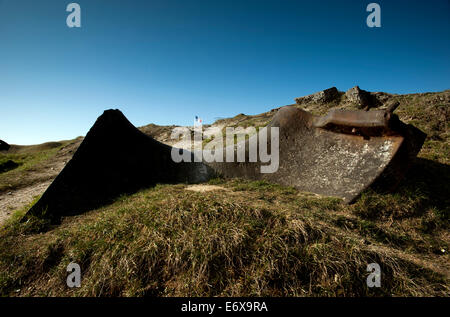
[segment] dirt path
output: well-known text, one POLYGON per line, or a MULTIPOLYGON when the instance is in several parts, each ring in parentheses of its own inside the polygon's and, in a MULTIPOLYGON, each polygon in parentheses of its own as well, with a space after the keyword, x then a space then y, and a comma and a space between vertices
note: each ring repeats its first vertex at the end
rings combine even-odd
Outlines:
POLYGON ((0 195, 0 225, 7 219, 8 219, 15 210, 19 209, 28 204, 37 196, 41 195, 46 189, 50 185, 51 181, 45 181, 47 182, 40 183, 0 195))
POLYGON ((23 207, 32 202, 35 197, 41 195, 47 188, 64 167, 71 158, 83 139, 79 138, 63 147, 52 157, 29 168, 29 169, 16 172, 10 176, 11 178, 11 182, 15 184, 14 189, 6 191, 0 192, 0 226, 11 216, 13 212, 23 207))

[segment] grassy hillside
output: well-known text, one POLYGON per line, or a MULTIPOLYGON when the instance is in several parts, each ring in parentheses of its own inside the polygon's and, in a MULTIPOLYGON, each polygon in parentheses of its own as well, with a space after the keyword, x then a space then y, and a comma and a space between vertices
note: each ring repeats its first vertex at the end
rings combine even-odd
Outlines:
POLYGON ((186 185, 161 185, 118 200, 113 204, 81 216, 68 219, 61 225, 36 234, 46 224, 37 219, 24 225, 13 221, 2 230, 0 237, 0 290, 3 295, 38 296, 140 296, 147 295, 170 296, 363 296, 367 295, 424 296, 448 295, 447 256, 440 249, 447 250, 446 239, 447 225, 437 214, 415 215, 399 213, 419 202, 390 195, 383 197, 384 207, 391 206, 381 217, 372 218, 373 201, 368 204, 367 197, 350 207, 333 198, 319 198, 288 188, 262 182, 217 179, 210 182, 223 188, 211 192, 199 193, 186 190, 186 185), (66 267, 69 262, 80 263, 83 274, 82 288, 72 290, 65 287, 66 267), (365 284, 367 263, 378 262, 383 271, 382 288, 369 290, 365 284))
MULTIPOLYGON (((387 194, 367 190, 354 205, 343 205, 339 200, 300 192, 293 188, 262 182, 216 179, 209 182, 214 191, 192 192, 189 185, 161 185, 119 198, 112 204, 76 217, 65 218, 61 225, 51 226, 44 220, 35 218, 25 223, 18 222, 29 206, 17 211, 0 230, 0 295, 7 296, 279 296, 450 296, 449 269, 449 209, 450 203, 449 120, 450 91, 438 93, 391 96, 402 103, 396 112, 402 120, 413 124, 429 134, 418 159, 396 192, 387 194), (80 263, 82 271, 82 287, 70 290, 66 285, 66 266, 71 262, 80 263), (382 272, 381 288, 371 289, 366 286, 366 265, 373 262, 380 264, 382 272)), ((13 180, 26 179, 29 169, 38 171, 64 151, 64 145, 36 153, 38 159, 26 156, 20 167, 0 175, 0 186, 5 186, 5 179, 13 180)), ((252 122, 259 124, 270 119, 274 111, 257 116, 240 116, 224 120, 226 125, 245 126, 252 122)), ((331 107, 353 108, 343 99, 337 103, 306 106, 311 112, 322 113, 331 107)), ((156 138, 168 131, 154 126, 150 129, 156 138)))
POLYGON ((65 162, 69 160, 78 146, 81 140, 76 139, 71 141, 51 142, 37 145, 27 146, 23 146, 13 145, 9 151, 0 152, 0 166, 9 161, 15 162, 15 168, 6 170, 0 174, 0 193, 17 189, 28 186, 33 183, 41 182, 47 180, 52 179, 56 176, 52 170, 56 168, 55 157, 62 158, 65 162))

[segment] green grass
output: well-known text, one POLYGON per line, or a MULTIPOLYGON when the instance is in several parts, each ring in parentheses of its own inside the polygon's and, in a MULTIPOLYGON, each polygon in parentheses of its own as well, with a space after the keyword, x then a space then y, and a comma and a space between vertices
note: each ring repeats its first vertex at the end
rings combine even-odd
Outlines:
POLYGON ((35 165, 54 156, 62 146, 63 146, 68 142, 61 143, 55 142, 49 146, 44 148, 38 147, 34 148, 31 146, 28 148, 20 149, 15 152, 11 153, 7 152, 0 153, 0 163, 4 162, 8 160, 12 160, 19 164, 20 164, 20 169, 27 170, 31 168, 35 165))
POLYGON ((11 151, 0 153, 0 164, 9 160, 11 160, 19 165, 17 168, 1 173, 0 174, 0 193, 8 190, 12 190, 28 185, 26 177, 29 172, 37 171, 41 170, 45 172, 45 167, 42 165, 47 162, 55 156, 62 147, 74 141, 64 141, 60 142, 54 142, 41 145, 19 147, 21 148, 11 151))
MULTIPOLYGON (((288 187, 262 182, 216 179, 209 182, 223 187, 228 190, 203 193, 185 191, 185 185, 160 185, 129 196, 122 196, 114 203, 81 216, 68 218, 59 226, 44 228, 37 218, 24 224, 13 220, 0 230, 0 294, 26 296, 274 296, 373 296, 408 295, 431 296, 448 294, 448 282, 444 275, 408 258, 408 252, 414 255, 417 249, 404 250, 405 246, 419 242, 413 235, 405 236, 405 242, 399 243, 401 231, 383 229, 383 224, 358 218, 351 212, 358 207, 346 206, 336 199, 312 197, 288 187), (369 289, 366 285, 366 265, 373 262, 380 263, 384 276, 382 289, 369 289), (65 287, 66 266, 71 262, 80 263, 82 270, 82 286, 78 290, 65 287)), ((438 256, 430 250, 428 256, 438 256)), ((433 236, 437 245, 442 242, 433 236)))

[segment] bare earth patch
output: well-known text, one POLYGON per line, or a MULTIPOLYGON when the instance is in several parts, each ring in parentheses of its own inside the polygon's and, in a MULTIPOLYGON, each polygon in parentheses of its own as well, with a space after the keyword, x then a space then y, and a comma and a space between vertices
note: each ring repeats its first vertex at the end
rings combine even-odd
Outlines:
POLYGON ((215 185, 201 184, 195 184, 197 185, 192 185, 185 188, 187 190, 198 192, 207 192, 217 190, 223 190, 227 191, 228 189, 225 188, 220 186, 215 185))

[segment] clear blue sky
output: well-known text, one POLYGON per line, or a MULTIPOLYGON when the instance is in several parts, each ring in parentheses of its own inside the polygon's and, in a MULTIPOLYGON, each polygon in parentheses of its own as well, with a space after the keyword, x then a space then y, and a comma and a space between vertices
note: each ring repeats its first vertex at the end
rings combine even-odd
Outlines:
POLYGON ((355 85, 367 90, 408 93, 450 89, 450 0, 418 1, 395 0, 383 1, 343 0, 339 1, 189 0, 122 1, 114 0, 0 0, 0 139, 15 144, 33 144, 85 135, 95 120, 106 109, 119 107, 136 127, 150 123, 191 125, 196 114, 209 124, 217 117, 233 116, 239 113, 257 114, 279 106, 293 103, 294 98, 333 86, 345 91, 355 85), (366 5, 377 1, 381 6, 382 28, 368 28, 366 24, 366 5), (81 5, 82 27, 69 29, 66 25, 66 7, 72 1, 81 5))

